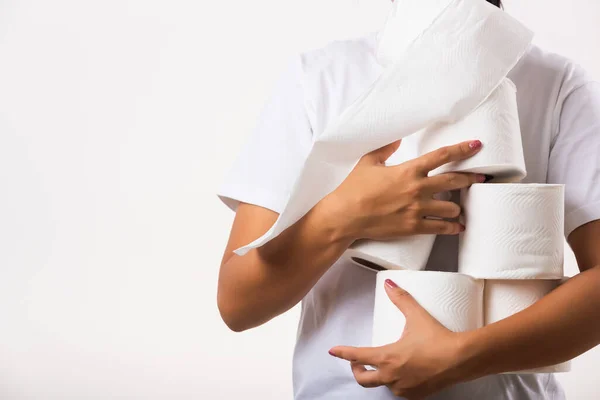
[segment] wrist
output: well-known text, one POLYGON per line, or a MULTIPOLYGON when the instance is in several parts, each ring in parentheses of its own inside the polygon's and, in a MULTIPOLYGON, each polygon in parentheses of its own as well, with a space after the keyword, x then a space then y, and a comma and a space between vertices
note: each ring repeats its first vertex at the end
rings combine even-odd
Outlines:
POLYGON ((455 368, 456 374, 460 382, 472 380, 488 375, 489 371, 487 370, 488 364, 485 360, 486 350, 486 342, 481 333, 483 328, 472 331, 464 332, 458 334, 457 355, 455 368))
POLYGON ((311 211, 312 216, 318 224, 320 229, 324 231, 329 241, 335 243, 344 243, 348 246, 358 239, 357 233, 351 223, 351 219, 343 201, 333 192, 321 200, 311 211))

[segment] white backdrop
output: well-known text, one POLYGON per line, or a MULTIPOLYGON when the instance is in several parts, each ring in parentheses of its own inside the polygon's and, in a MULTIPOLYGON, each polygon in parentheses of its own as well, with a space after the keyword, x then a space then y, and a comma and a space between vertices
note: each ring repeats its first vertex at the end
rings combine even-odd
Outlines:
MULTIPOLYGON (((291 399, 291 358, 296 331, 297 308, 259 329, 241 334, 230 333, 219 318, 215 302, 218 267, 233 215, 214 196, 217 186, 252 127, 264 101, 289 55, 379 28, 390 4, 385 0, 310 0, 296 1, 258 0, 241 2, 177 0, 115 0, 93 1, 61 0, 0 0, 0 321, 0 398, 8 400, 35 399, 291 399)), ((594 0, 512 0, 506 8, 537 31, 537 43, 572 57, 600 77, 600 58, 598 51, 600 4, 594 0)), ((561 377, 572 399, 593 399, 600 388, 596 371, 600 353, 594 350, 576 361, 573 373, 561 377)))

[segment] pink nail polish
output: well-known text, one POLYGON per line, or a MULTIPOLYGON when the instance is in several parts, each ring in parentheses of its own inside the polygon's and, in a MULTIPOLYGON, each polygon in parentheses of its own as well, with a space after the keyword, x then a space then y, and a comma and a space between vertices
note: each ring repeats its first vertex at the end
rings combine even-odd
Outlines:
POLYGON ((393 289, 398 288, 398 285, 396 283, 389 279, 386 279, 385 281, 385 285, 393 289))
POLYGON ((477 140, 470 142, 469 146, 472 150, 476 150, 482 147, 482 142, 478 140, 477 140))
POLYGON ((459 232, 464 232, 466 229, 465 225, 461 224, 460 223, 460 228, 459 232))
POLYGON ((328 351, 330 355, 335 357, 335 354, 330 350, 328 351))
POLYGON ((482 183, 486 182, 487 179, 485 175, 478 175, 477 178, 477 182, 482 183))

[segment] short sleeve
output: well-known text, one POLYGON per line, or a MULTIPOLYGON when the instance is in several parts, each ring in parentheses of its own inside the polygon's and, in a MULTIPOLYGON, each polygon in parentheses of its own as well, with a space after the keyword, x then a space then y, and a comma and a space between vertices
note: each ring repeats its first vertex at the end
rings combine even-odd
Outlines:
POLYGON ((270 96, 262 109, 256 126, 246 140, 240 152, 219 186, 217 195, 231 210, 235 211, 240 202, 254 204, 281 213, 287 201, 293 185, 299 174, 312 144, 312 131, 306 105, 303 81, 304 77, 301 56, 297 55, 287 62, 287 66, 280 75, 270 96))
POLYGON ((565 98, 560 111, 559 129, 550 153, 548 176, 548 183, 558 183, 565 184, 565 233, 566 237, 578 227, 589 222, 600 219, 600 82, 588 82, 575 88, 565 98))

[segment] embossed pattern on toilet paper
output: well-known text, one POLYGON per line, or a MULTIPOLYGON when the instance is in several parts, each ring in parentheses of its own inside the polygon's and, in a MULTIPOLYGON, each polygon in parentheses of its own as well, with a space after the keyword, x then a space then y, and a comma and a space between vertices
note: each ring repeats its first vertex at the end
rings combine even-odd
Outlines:
POLYGON ((383 29, 379 32, 377 40, 378 44, 376 50, 376 55, 379 63, 384 66, 388 66, 400 58, 408 46, 428 27, 432 25, 436 17, 442 13, 445 8, 452 4, 453 0, 429 0, 425 1, 403 0, 397 0, 387 18, 383 29))
MULTIPOLYGON (((431 124, 458 121, 486 100, 502 81, 528 48, 532 39, 533 33, 512 17, 486 2, 478 0, 452 0, 440 11, 440 0, 419 0, 419 4, 431 14, 422 21, 431 21, 419 27, 421 31, 394 60, 373 85, 321 133, 316 133, 313 145, 297 180, 292 188, 288 201, 274 225, 261 237, 245 246, 235 250, 236 254, 243 255, 251 249, 261 246, 278 235, 301 218, 322 199, 338 187, 346 178, 364 154, 419 131, 431 124)), ((415 1, 404 0, 395 2, 396 13, 400 13, 415 1)))
POLYGON ((564 185, 525 184, 476 184, 462 191, 461 200, 467 230, 460 235, 459 246, 459 272, 476 277, 488 279, 560 279, 564 274, 563 264, 564 260, 564 185))
POLYGON ((385 290, 385 280, 390 279, 412 295, 419 304, 423 307, 437 320, 447 328, 455 332, 459 332, 476 329, 483 326, 483 282, 461 274, 431 271, 406 271, 384 271, 377 274, 375 301, 374 309, 372 346, 378 346, 387 344, 397 341, 403 332, 405 321, 404 316, 389 298, 385 290))
POLYGON ((485 280, 484 299, 485 323, 487 325, 499 321, 519 312, 534 304, 560 285, 560 280, 533 280, 485 280))
MULTIPOLYGON (((561 284, 561 280, 486 280, 484 291, 484 312, 486 325, 500 321, 528 308, 554 290, 561 284)), ((571 362, 566 362, 537 369, 512 372, 506 372, 510 374, 539 373, 549 373, 568 372, 571 367, 571 362)))
POLYGON ((465 160, 450 163, 431 171, 430 176, 448 172, 465 172, 486 174, 494 177, 493 183, 502 182, 518 182, 526 176, 526 171, 519 120, 515 86, 509 79, 505 79, 502 83, 483 104, 461 120, 456 123, 430 127, 412 136, 410 140, 415 140, 419 154, 425 154, 442 147, 451 145, 464 141, 478 139, 484 143, 484 147, 476 155, 465 160))

